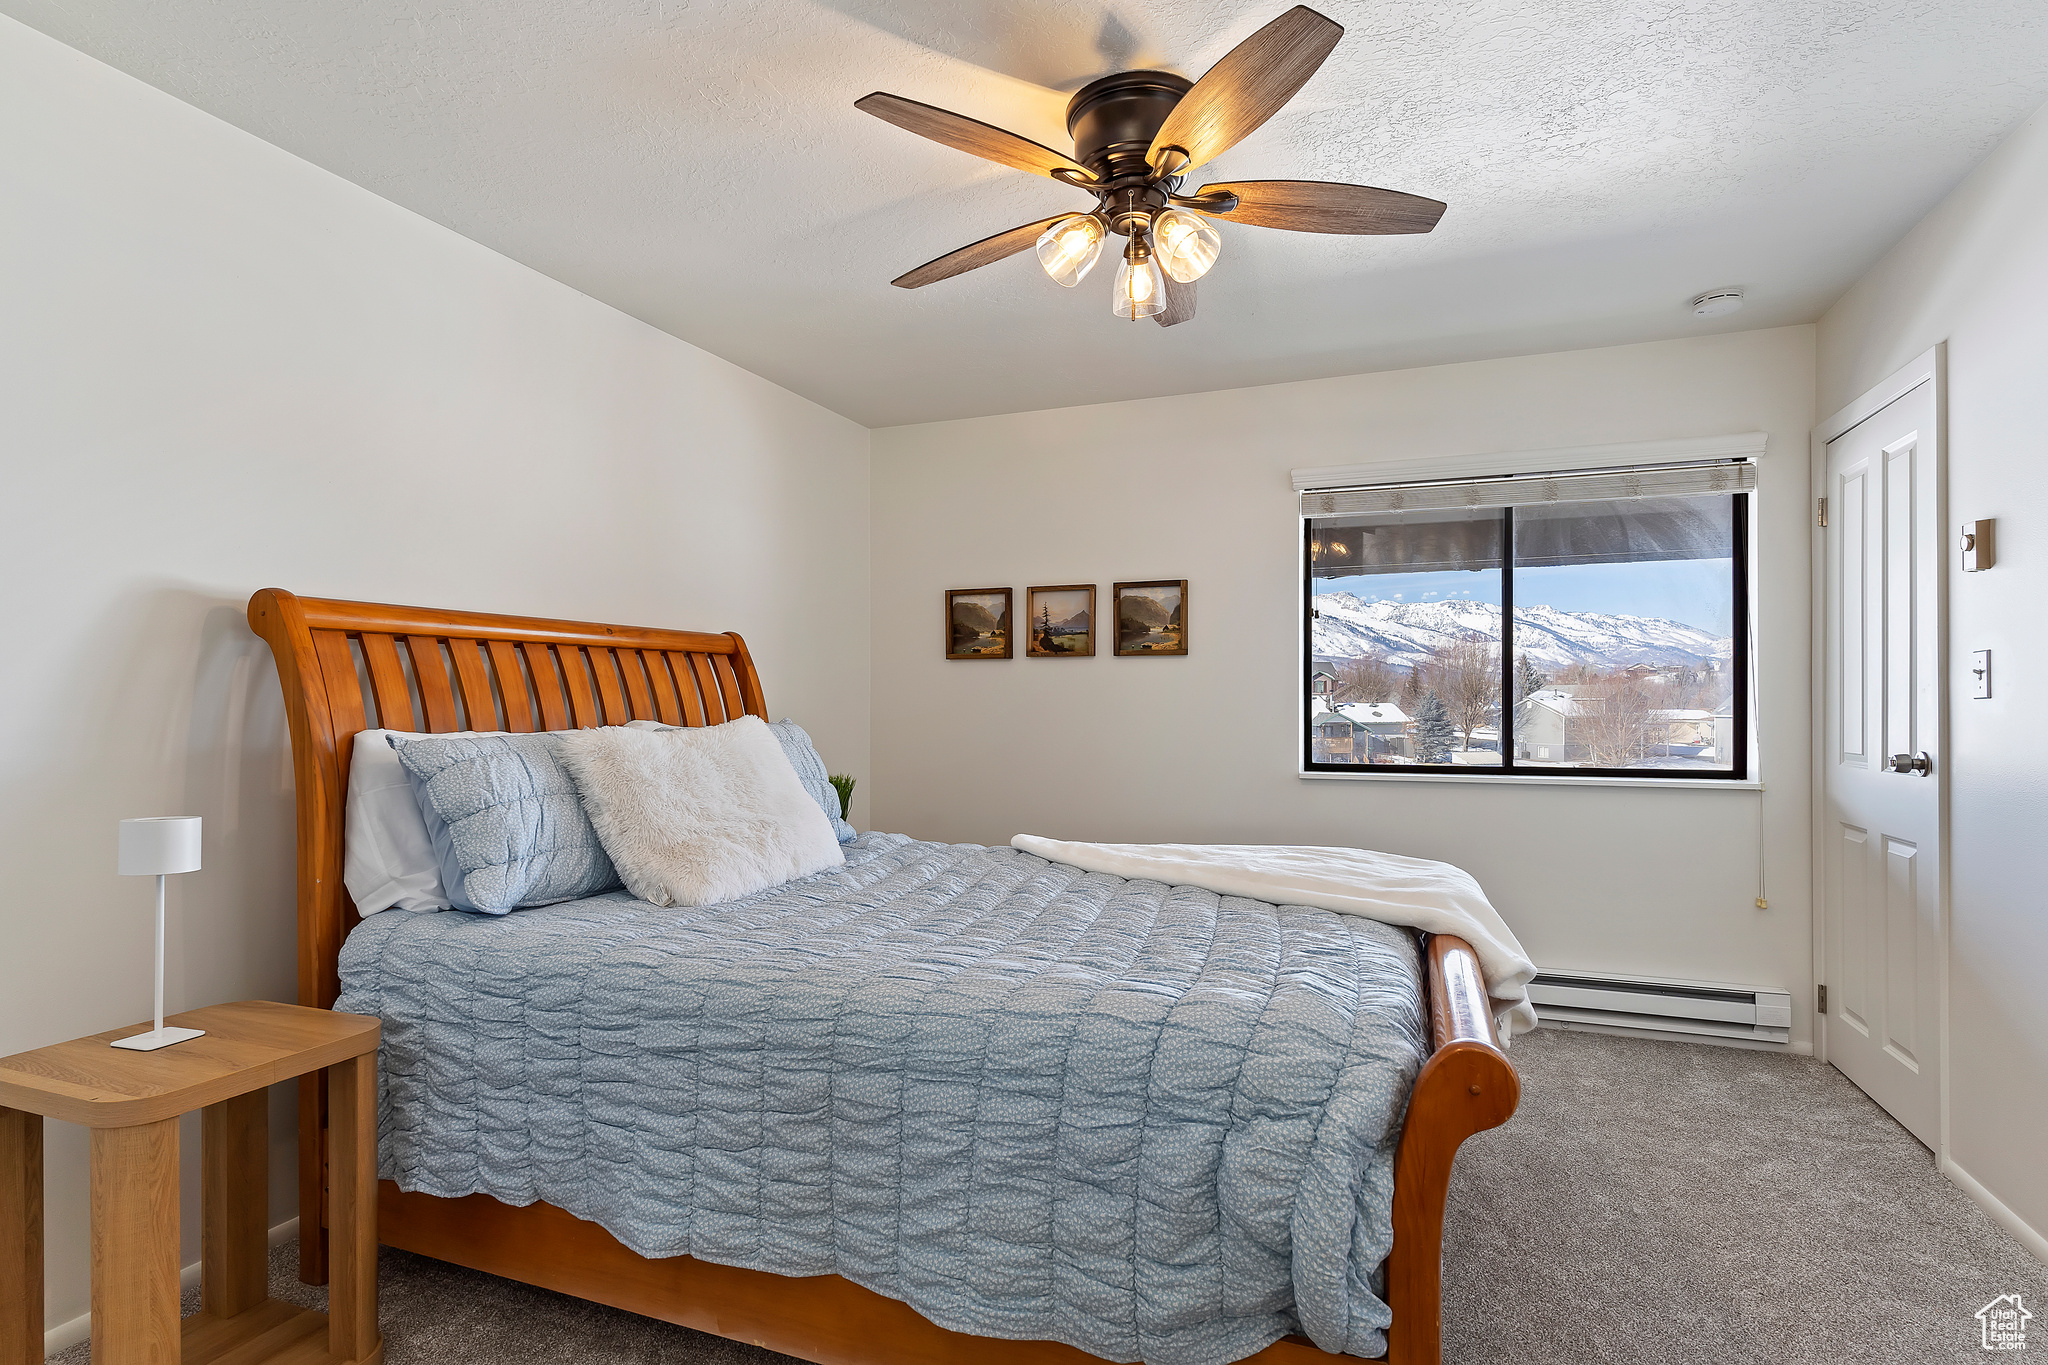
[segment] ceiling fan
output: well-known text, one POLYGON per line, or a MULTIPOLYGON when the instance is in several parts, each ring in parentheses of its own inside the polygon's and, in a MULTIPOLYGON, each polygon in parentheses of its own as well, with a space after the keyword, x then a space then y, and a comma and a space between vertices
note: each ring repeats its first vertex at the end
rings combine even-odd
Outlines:
POLYGON ((856 101, 855 107, 933 141, 1088 191, 1098 199, 1096 208, 1015 227, 937 258, 891 281, 898 287, 916 288, 993 263, 1033 246, 1048 275, 1071 288, 1093 268, 1110 233, 1126 237, 1112 297, 1112 311, 1130 321, 1149 316, 1166 327, 1194 316, 1196 282, 1216 261, 1222 241, 1210 219, 1305 232, 1363 235, 1428 233, 1447 209, 1441 201, 1383 189, 1328 182, 1276 180, 1208 184, 1192 195, 1181 194, 1182 178, 1247 137, 1283 107, 1319 68, 1343 34, 1342 26, 1304 6, 1294 7, 1231 50, 1197 82, 1156 69, 1121 72, 1093 81, 1075 94, 1066 112, 1073 157, 959 114, 879 91, 856 101))

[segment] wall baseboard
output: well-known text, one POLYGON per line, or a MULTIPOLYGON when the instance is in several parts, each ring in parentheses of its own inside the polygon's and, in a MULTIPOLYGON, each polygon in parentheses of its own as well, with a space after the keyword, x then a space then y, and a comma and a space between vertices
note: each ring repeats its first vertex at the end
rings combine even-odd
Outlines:
MULTIPOLYGON (((90 1312, 46 1330, 44 1349, 46 1358, 90 1338, 91 1316, 90 1312)), ((274 1248, 297 1237, 299 1220, 296 1216, 269 1229, 267 1240, 269 1247, 274 1248)), ((180 1276, 181 1290, 188 1291, 200 1284, 201 1263, 196 1261, 183 1267, 180 1276)))
POLYGON ((1942 1173, 1962 1190, 2001 1226, 2007 1230, 2028 1252, 2043 1263, 2048 1265, 2048 1238, 2029 1225, 1951 1158, 1945 1155, 1938 1161, 1942 1173))

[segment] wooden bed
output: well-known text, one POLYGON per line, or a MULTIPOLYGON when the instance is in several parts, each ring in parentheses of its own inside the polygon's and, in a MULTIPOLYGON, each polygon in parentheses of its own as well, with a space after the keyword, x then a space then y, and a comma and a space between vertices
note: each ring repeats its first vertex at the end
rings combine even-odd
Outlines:
MULTIPOLYGON (((296 777, 299 1003, 328 1009, 339 995, 337 952, 358 918, 342 884, 345 794, 354 734, 373 726, 416 731, 571 729, 649 718, 694 727, 767 712, 760 682, 741 636, 311 599, 269 588, 253 594, 247 618, 274 653, 287 710, 296 777)), ((544 1203, 514 1208, 482 1194, 451 1200, 405 1192, 384 1181, 379 1198, 379 1242, 830 1365, 1085 1365, 1098 1359, 1066 1344, 981 1338, 938 1327, 909 1307, 836 1276, 793 1278, 681 1257, 650 1261, 627 1249, 604 1229, 544 1203)), ((1475 954, 1463 940, 1437 935, 1426 952, 1432 1054, 1417 1079, 1396 1159, 1392 1250, 1386 1265, 1389 1365, 1435 1365, 1440 1359, 1440 1258, 1443 1209, 1454 1155, 1466 1136, 1505 1122, 1519 1102, 1519 1079, 1498 1046, 1475 954)), ((314 1285, 327 1280, 326 1096, 319 1081, 300 1082, 301 1279, 314 1285)), ((1292 1336, 1249 1358, 1262 1365, 1350 1362, 1292 1336)))

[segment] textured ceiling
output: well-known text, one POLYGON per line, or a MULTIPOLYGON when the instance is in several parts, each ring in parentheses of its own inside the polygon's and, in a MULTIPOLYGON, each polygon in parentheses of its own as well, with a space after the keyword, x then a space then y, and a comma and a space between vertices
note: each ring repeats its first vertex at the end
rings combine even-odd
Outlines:
POLYGON ((1201 287, 1200 317, 1171 331, 1111 316, 1107 262, 1072 292, 1053 285, 1028 254, 912 293, 886 283, 913 265, 1004 228, 1093 202, 1078 192, 929 143, 854 111, 852 100, 877 88, 951 108, 1061 148, 1066 96, 1093 76, 1139 65, 1199 74, 1288 1, 867 0, 0 0, 18 19, 484 244, 871 426, 1186 392, 1452 360, 1810 321, 2024 115, 2048 99, 2048 4, 2026 0, 1329 0, 1318 6, 1348 28, 1335 54, 1290 107, 1198 179, 1327 178, 1381 185, 1447 200, 1451 209, 1432 237, 1332 238, 1226 225, 1223 258, 1201 287), (1748 308, 1708 324, 1690 316, 1689 296, 1725 284, 1748 289, 1748 308))

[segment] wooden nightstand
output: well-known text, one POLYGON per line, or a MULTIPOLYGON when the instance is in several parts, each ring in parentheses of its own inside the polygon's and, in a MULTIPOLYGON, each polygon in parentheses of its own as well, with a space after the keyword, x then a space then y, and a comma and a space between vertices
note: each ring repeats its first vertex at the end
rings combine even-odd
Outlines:
POLYGON ((167 1023, 204 1030, 206 1035, 153 1053, 116 1050, 109 1043, 150 1027, 142 1024, 0 1059, 0 1365, 39 1365, 43 1359, 42 1124, 45 1116, 90 1127, 93 1365, 194 1365, 233 1355, 236 1365, 376 1365, 383 1355, 376 1314, 376 1055, 381 1033, 378 1019, 252 1000, 179 1014, 167 1023), (331 1223, 330 1315, 302 1309, 268 1298, 267 1086, 325 1068, 329 1084, 331 1223), (178 1117, 198 1108, 202 1115, 202 1312, 180 1325, 178 1117))

